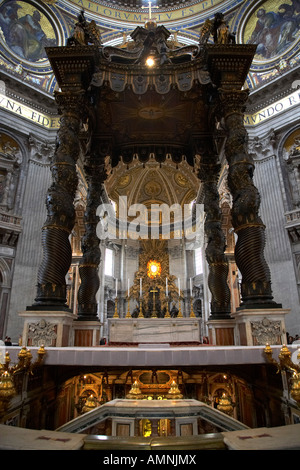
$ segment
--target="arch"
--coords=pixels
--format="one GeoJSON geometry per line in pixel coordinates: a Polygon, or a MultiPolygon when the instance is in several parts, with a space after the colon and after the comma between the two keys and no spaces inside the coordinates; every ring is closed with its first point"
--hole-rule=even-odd
{"type": "Polygon", "coordinates": [[[28,151],[24,142],[20,137],[21,136],[16,135],[16,133],[11,131],[10,129],[6,129],[4,126],[0,126],[0,135],[3,134],[7,135],[9,137],[15,141],[19,146],[21,150],[23,156],[28,154],[28,151]]]}
{"type": "Polygon", "coordinates": [[[290,128],[282,135],[278,144],[278,153],[282,154],[284,146],[288,138],[296,131],[300,129],[300,128],[299,124],[296,125],[290,128]]]}
{"type": "Polygon", "coordinates": [[[288,211],[297,209],[299,198],[299,191],[298,187],[299,175],[299,171],[297,168],[297,160],[295,166],[293,162],[293,158],[294,157],[290,158],[289,152],[292,148],[294,142],[292,138],[293,135],[300,137],[300,128],[299,124],[294,126],[283,134],[278,145],[278,166],[279,164],[282,180],[283,190],[285,194],[285,203],[287,212],[288,211]]]}
{"type": "Polygon", "coordinates": [[[1,284],[1,288],[10,288],[11,286],[11,272],[10,268],[7,263],[3,258],[0,258],[0,273],[1,277],[0,280],[1,284]]]}
{"type": "Polygon", "coordinates": [[[11,272],[10,268],[7,263],[3,258],[0,258],[0,274],[1,278],[0,283],[0,338],[4,338],[6,333],[7,323],[7,317],[10,298],[11,286],[11,272]]]}

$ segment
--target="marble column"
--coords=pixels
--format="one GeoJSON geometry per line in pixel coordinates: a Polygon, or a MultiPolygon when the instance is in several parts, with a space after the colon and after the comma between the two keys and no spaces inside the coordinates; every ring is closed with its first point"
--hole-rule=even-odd
{"type": "Polygon", "coordinates": [[[259,215],[260,199],[259,193],[253,182],[254,164],[252,159],[248,152],[248,138],[243,119],[245,107],[248,96],[248,90],[226,89],[220,88],[219,94],[227,137],[225,148],[226,157],[229,165],[228,174],[228,186],[233,197],[232,216],[232,223],[238,238],[235,249],[235,259],[242,276],[241,294],[242,298],[241,307],[253,308],[276,307],[277,305],[273,300],[271,285],[270,271],[264,257],[265,235],[265,227],[259,215]]]}
{"type": "Polygon", "coordinates": [[[198,176],[204,187],[204,210],[206,215],[204,228],[207,241],[206,252],[206,257],[209,267],[208,284],[211,294],[211,319],[229,318],[231,309],[230,298],[230,290],[228,284],[228,262],[225,254],[226,244],[225,236],[222,229],[222,217],[217,184],[219,178],[220,166],[217,162],[218,156],[213,150],[214,146],[211,138],[209,141],[203,142],[202,146],[200,165],[198,176]]]}
{"type": "Polygon", "coordinates": [[[82,251],[83,255],[79,265],[79,272],[81,280],[81,284],[78,293],[78,320],[98,320],[96,295],[100,285],[98,270],[101,258],[100,241],[97,235],[97,225],[99,221],[97,214],[98,207],[101,201],[102,187],[103,183],[106,178],[105,166],[101,156],[94,155],[85,167],[85,172],[88,184],[87,205],[84,216],[85,229],[85,233],[82,239],[82,251]]]}
{"type": "Polygon", "coordinates": [[[34,305],[40,308],[44,306],[51,309],[56,307],[61,308],[66,307],[66,284],[65,277],[71,264],[72,254],[69,237],[75,222],[75,212],[73,203],[78,183],[76,164],[80,148],[79,139],[84,92],[62,91],[56,93],[56,100],[61,116],[61,124],[57,136],[56,148],[51,166],[52,183],[46,196],[47,218],[42,230],[42,238],[43,258],[38,273],[37,295],[34,305]]]}

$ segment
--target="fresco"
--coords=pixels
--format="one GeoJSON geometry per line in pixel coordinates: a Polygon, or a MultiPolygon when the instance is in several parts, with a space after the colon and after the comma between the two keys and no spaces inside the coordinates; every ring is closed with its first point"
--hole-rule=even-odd
{"type": "Polygon", "coordinates": [[[22,59],[31,62],[37,62],[46,60],[47,58],[44,47],[57,45],[57,40],[54,29],[44,13],[32,4],[21,1],[9,0],[0,6],[0,15],[1,39],[12,52],[22,59]]]}
{"type": "Polygon", "coordinates": [[[298,41],[300,37],[300,33],[299,29],[300,23],[300,0],[268,0],[259,4],[257,8],[252,14],[248,20],[245,27],[243,36],[243,43],[258,44],[255,60],[262,61],[270,61],[280,57],[298,41]]]}

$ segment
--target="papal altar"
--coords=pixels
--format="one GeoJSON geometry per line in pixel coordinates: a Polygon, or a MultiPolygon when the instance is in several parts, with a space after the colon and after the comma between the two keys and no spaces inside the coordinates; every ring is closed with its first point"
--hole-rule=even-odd
{"type": "Polygon", "coordinates": [[[137,344],[146,343],[150,344],[169,343],[200,343],[200,335],[201,331],[200,327],[201,319],[195,318],[133,318],[129,319],[123,318],[113,318],[109,320],[109,344],[120,343],[128,343],[137,344]]]}

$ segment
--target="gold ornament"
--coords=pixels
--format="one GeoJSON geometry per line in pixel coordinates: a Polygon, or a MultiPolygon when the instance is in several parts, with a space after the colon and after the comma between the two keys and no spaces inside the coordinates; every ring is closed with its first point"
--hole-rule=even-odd
{"type": "Polygon", "coordinates": [[[296,364],[292,362],[291,357],[291,353],[287,346],[283,345],[278,356],[279,362],[276,361],[273,357],[273,352],[269,344],[266,344],[264,351],[268,361],[269,362],[277,367],[277,372],[285,371],[293,374],[290,380],[291,385],[290,390],[290,394],[292,398],[296,401],[299,406],[300,402],[300,364],[299,366],[300,358],[300,351],[297,356],[298,363],[296,364]]]}
{"type": "MultiPolygon", "coordinates": [[[[153,295],[153,290],[157,291],[156,298],[156,302],[160,304],[162,312],[166,308],[166,317],[169,317],[168,306],[168,302],[177,302],[179,299],[179,291],[177,285],[177,278],[173,275],[169,275],[169,256],[167,242],[164,240],[151,239],[149,240],[141,241],[141,251],[139,257],[139,269],[135,274],[134,281],[129,293],[129,297],[136,300],[139,305],[141,301],[140,294],[140,285],[141,279],[143,288],[142,305],[139,310],[147,311],[151,296],[153,295]],[[166,283],[168,286],[168,296],[166,290],[166,283]]],[[[143,313],[138,316],[143,318],[143,313]]]]}
{"type": "Polygon", "coordinates": [[[137,381],[135,381],[132,386],[129,392],[126,396],[126,398],[131,399],[143,399],[144,397],[144,396],[141,391],[138,385],[137,381]]]}
{"type": "Polygon", "coordinates": [[[0,379],[0,401],[6,401],[11,399],[16,393],[11,374],[7,371],[4,371],[0,379]]]}
{"type": "Polygon", "coordinates": [[[173,380],[171,386],[171,387],[166,396],[168,400],[169,399],[182,399],[183,395],[181,393],[175,380],[173,380]]]}
{"type": "Polygon", "coordinates": [[[5,357],[5,362],[0,364],[0,415],[5,413],[9,406],[11,400],[16,393],[15,385],[14,380],[14,376],[16,373],[27,374],[33,374],[36,369],[42,365],[46,352],[43,345],[42,345],[37,352],[38,356],[35,362],[32,364],[32,355],[30,351],[26,347],[22,347],[18,355],[18,363],[14,366],[10,367],[10,357],[8,352],[6,352],[5,357]]]}
{"type": "Polygon", "coordinates": [[[153,279],[160,276],[161,274],[161,263],[155,260],[152,260],[152,259],[148,261],[147,266],[147,276],[153,279]]]}
{"type": "Polygon", "coordinates": [[[291,397],[298,403],[296,404],[300,404],[300,373],[297,373],[295,371],[291,379],[292,386],[291,384],[291,389],[290,394],[291,392],[291,397]]]}
{"type": "Polygon", "coordinates": [[[96,400],[93,395],[90,395],[87,399],[82,409],[83,413],[85,413],[92,410],[96,408],[97,406],[96,400]]]}
{"type": "Polygon", "coordinates": [[[232,403],[230,397],[224,392],[221,397],[218,406],[217,404],[217,409],[222,412],[229,415],[230,414],[232,413],[233,409],[232,403]]]}

